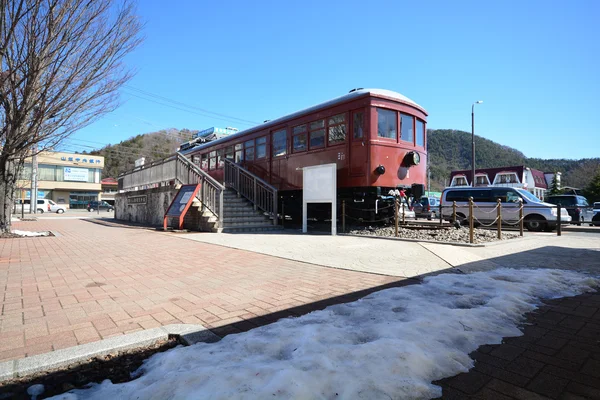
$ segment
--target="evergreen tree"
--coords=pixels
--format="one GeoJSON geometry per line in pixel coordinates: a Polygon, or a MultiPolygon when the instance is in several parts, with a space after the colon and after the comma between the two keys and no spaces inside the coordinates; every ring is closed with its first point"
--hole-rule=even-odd
{"type": "Polygon", "coordinates": [[[600,201],[600,167],[594,176],[591,181],[585,189],[584,193],[587,198],[589,202],[596,202],[600,201]]]}
{"type": "Polygon", "coordinates": [[[547,195],[551,196],[554,195],[558,195],[562,193],[564,191],[562,191],[558,182],[558,174],[555,172],[549,189],[547,195]]]}

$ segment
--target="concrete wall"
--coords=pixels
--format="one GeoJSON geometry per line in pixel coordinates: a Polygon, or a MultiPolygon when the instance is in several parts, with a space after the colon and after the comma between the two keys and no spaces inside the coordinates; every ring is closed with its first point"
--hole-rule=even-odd
{"type": "Polygon", "coordinates": [[[174,187],[168,186],[156,188],[115,194],[115,218],[119,220],[140,223],[153,226],[162,226],[164,215],[171,202],[178,192],[174,187]],[[140,196],[145,196],[147,202],[143,203],[134,202],[140,200],[140,196]]]}
{"type": "MultiPolygon", "coordinates": [[[[125,221],[139,223],[151,226],[163,226],[163,221],[164,215],[169,206],[176,195],[178,190],[171,186],[166,186],[155,188],[115,194],[115,219],[125,221]]],[[[198,230],[200,223],[200,217],[198,209],[192,206],[188,211],[184,219],[184,229],[198,230]]],[[[178,219],[169,217],[168,226],[177,228],[178,219]]]]}

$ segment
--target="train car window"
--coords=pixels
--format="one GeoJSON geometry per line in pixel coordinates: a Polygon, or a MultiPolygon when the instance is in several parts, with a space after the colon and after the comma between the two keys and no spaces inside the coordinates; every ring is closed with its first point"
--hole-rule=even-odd
{"type": "Polygon", "coordinates": [[[293,135],[294,135],[306,132],[306,124],[302,125],[300,125],[293,128],[293,135]]]}
{"type": "Polygon", "coordinates": [[[358,139],[363,138],[364,133],[363,130],[363,124],[364,114],[361,112],[353,114],[353,137],[354,139],[358,139]]]}
{"type": "Polygon", "coordinates": [[[244,157],[246,161],[253,161],[254,159],[254,140],[248,140],[250,141],[246,141],[244,145],[245,149],[245,157],[244,157]]]}
{"type": "Polygon", "coordinates": [[[218,149],[217,152],[217,168],[223,168],[224,164],[223,155],[224,157],[224,149],[218,149]]]}
{"type": "Polygon", "coordinates": [[[217,164],[216,151],[211,151],[209,154],[209,170],[213,170],[215,169],[217,164]]]}
{"type": "Polygon", "coordinates": [[[326,130],[323,129],[311,132],[310,133],[310,149],[314,148],[323,147],[325,144],[325,131],[326,130]]]}
{"type": "Polygon", "coordinates": [[[265,158],[266,156],[266,138],[264,135],[263,137],[257,138],[256,141],[256,158],[258,159],[265,158]]]}
{"type": "Polygon", "coordinates": [[[390,110],[382,109],[377,107],[378,127],[378,136],[383,138],[396,139],[397,137],[397,112],[390,110]]]}
{"type": "Polygon", "coordinates": [[[225,150],[225,158],[232,160],[234,159],[234,155],[233,146],[227,146],[225,150]]]}
{"type": "Polygon", "coordinates": [[[423,121],[417,119],[416,122],[416,145],[419,146],[423,147],[425,142],[425,126],[423,122],[423,121]]]}
{"type": "Polygon", "coordinates": [[[293,136],[293,151],[295,152],[299,152],[306,151],[307,147],[307,137],[306,133],[304,133],[293,136]]]}
{"type": "Polygon", "coordinates": [[[207,155],[206,153],[201,155],[201,169],[206,171],[207,169],[208,171],[208,153],[207,155]]]}
{"type": "Polygon", "coordinates": [[[310,123],[309,128],[309,143],[310,149],[321,147],[325,147],[325,119],[316,121],[310,123]]]}
{"type": "Polygon", "coordinates": [[[330,145],[344,142],[346,138],[346,133],[345,114],[340,114],[329,118],[328,123],[328,142],[330,145]]]}
{"type": "Polygon", "coordinates": [[[409,142],[414,143],[414,126],[413,128],[414,121],[414,117],[409,115],[401,114],[401,140],[409,142]]]}
{"type": "Polygon", "coordinates": [[[273,157],[278,156],[285,155],[287,152],[287,133],[285,129],[283,129],[273,133],[272,140],[272,153],[273,157]]]}
{"type": "Polygon", "coordinates": [[[244,157],[243,156],[243,144],[240,143],[235,145],[235,157],[234,159],[235,163],[239,163],[243,161],[244,157]]]}

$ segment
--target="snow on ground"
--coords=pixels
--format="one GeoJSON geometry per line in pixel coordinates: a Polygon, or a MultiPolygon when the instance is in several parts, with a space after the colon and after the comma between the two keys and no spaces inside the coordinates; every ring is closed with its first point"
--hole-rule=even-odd
{"type": "Polygon", "coordinates": [[[467,274],[447,274],[426,278],[423,284],[384,290],[370,295],[356,302],[337,305],[296,318],[288,318],[244,333],[227,336],[218,343],[180,347],[150,357],[136,374],[139,378],[123,384],[113,384],[107,380],[88,389],[74,391],[55,397],[62,399],[309,399],[388,399],[424,399],[440,396],[441,390],[432,381],[467,371],[474,364],[468,354],[484,344],[498,344],[504,336],[521,336],[518,325],[524,314],[535,309],[542,299],[576,295],[599,287],[600,280],[572,271],[499,269],[492,271],[467,274]]]}
{"type": "Polygon", "coordinates": [[[12,234],[13,233],[17,235],[28,237],[34,237],[49,236],[50,232],[46,231],[40,232],[24,231],[20,230],[12,230],[12,234]]]}

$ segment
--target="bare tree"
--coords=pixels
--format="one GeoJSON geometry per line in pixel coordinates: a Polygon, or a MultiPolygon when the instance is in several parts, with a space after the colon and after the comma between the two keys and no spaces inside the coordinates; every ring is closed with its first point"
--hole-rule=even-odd
{"type": "Polygon", "coordinates": [[[9,230],[12,196],[22,160],[36,152],[54,147],[71,134],[116,108],[118,104],[118,89],[131,78],[131,73],[123,64],[123,58],[141,43],[141,24],[135,13],[134,0],[0,0],[3,14],[0,18],[0,194],[0,234],[9,230]]]}

